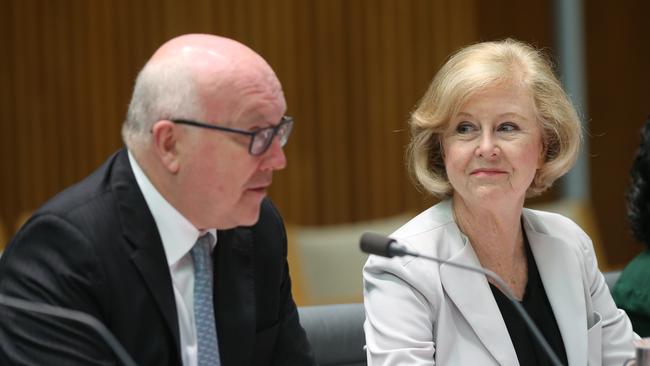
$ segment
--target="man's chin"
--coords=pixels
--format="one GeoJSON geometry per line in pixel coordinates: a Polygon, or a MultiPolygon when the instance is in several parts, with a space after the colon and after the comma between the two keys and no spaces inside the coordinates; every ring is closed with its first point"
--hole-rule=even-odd
{"type": "Polygon", "coordinates": [[[237,226],[252,226],[256,224],[259,220],[260,213],[261,207],[261,202],[253,207],[248,207],[238,213],[240,214],[235,219],[237,226]]]}
{"type": "Polygon", "coordinates": [[[259,220],[261,209],[261,205],[265,195],[244,194],[238,201],[236,204],[232,205],[230,209],[222,211],[221,218],[221,225],[217,228],[223,230],[243,226],[254,226],[259,220]]]}
{"type": "Polygon", "coordinates": [[[266,197],[267,193],[267,189],[265,188],[258,188],[256,189],[247,189],[244,193],[242,198],[248,200],[253,199],[251,200],[256,200],[260,202],[266,197]]]}
{"type": "Polygon", "coordinates": [[[222,216],[218,224],[214,227],[219,230],[225,230],[232,229],[238,227],[243,227],[252,226],[256,224],[259,220],[261,205],[257,205],[257,207],[252,207],[245,209],[241,208],[237,209],[233,209],[229,215],[222,216]]]}
{"type": "Polygon", "coordinates": [[[259,210],[256,216],[255,214],[255,216],[243,221],[239,226],[252,226],[256,224],[259,220],[259,210]]]}

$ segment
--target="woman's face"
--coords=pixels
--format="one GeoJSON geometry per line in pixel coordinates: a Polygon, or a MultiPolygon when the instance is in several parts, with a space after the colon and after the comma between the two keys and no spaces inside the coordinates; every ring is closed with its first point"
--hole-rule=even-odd
{"type": "Polygon", "coordinates": [[[514,83],[507,83],[488,87],[474,94],[460,109],[459,113],[452,117],[443,137],[444,161],[448,178],[454,190],[453,195],[471,205],[488,205],[492,207],[501,200],[520,200],[522,205],[527,191],[536,173],[543,163],[543,147],[541,130],[535,114],[533,98],[524,87],[514,83]]]}

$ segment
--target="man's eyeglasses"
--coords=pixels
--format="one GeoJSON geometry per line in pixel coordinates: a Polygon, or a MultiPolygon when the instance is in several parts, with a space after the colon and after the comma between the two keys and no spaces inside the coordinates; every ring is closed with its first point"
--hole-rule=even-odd
{"type": "Polygon", "coordinates": [[[279,124],[275,126],[263,128],[251,131],[218,126],[191,120],[179,119],[172,119],[171,121],[175,123],[198,127],[250,136],[250,141],[248,150],[251,155],[256,156],[263,154],[266,152],[272,143],[274,137],[277,135],[279,138],[281,146],[285,146],[287,142],[291,132],[293,124],[293,118],[289,116],[283,116],[279,124]]]}

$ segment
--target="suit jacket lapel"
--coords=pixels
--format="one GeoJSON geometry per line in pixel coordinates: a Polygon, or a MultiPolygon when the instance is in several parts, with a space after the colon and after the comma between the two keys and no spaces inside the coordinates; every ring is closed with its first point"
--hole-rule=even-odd
{"type": "Polygon", "coordinates": [[[578,259],[570,249],[569,245],[560,238],[538,232],[534,229],[535,217],[529,214],[525,214],[524,226],[539,273],[559,328],[566,351],[569,364],[582,365],[587,364],[585,357],[588,348],[586,331],[587,327],[586,304],[582,280],[581,265],[578,259]]]}
{"type": "MultiPolygon", "coordinates": [[[[499,364],[506,365],[518,365],[518,360],[508,332],[499,309],[484,275],[448,265],[442,264],[440,268],[440,273],[443,289],[459,310],[482,343],[499,364]],[[495,318],[502,320],[495,322],[495,318]]],[[[466,242],[462,249],[448,260],[452,262],[477,267],[481,267],[477,257],[471,246],[466,242]]],[[[450,238],[446,240],[461,240],[458,238],[450,238]]]]}
{"type": "Polygon", "coordinates": [[[111,185],[117,201],[124,235],[131,247],[126,249],[130,251],[130,257],[142,276],[164,319],[175,340],[177,355],[180,363],[180,339],[177,313],[171,278],[161,239],[152,215],[136,182],[129,163],[127,152],[123,149],[117,154],[111,177],[111,185]]]}
{"type": "Polygon", "coordinates": [[[256,330],[256,320],[254,270],[253,239],[250,228],[238,228],[225,231],[218,231],[218,239],[214,257],[215,269],[215,297],[214,302],[222,365],[226,366],[251,364],[256,330]]]}

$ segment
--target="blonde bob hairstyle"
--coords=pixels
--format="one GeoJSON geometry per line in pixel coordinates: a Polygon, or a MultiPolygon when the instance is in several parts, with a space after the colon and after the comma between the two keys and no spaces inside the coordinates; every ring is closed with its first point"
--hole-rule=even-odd
{"type": "Polygon", "coordinates": [[[524,43],[511,39],[500,41],[479,43],[464,48],[452,55],[435,76],[425,94],[418,104],[409,121],[412,136],[407,151],[407,159],[409,170],[415,182],[426,191],[440,198],[450,196],[453,190],[446,173],[442,145],[442,136],[450,121],[471,96],[487,87],[508,83],[519,83],[529,91],[534,100],[535,112],[541,128],[545,157],[543,166],[538,170],[527,192],[527,197],[538,195],[550,187],[554,181],[566,173],[574,164],[578,154],[582,136],[580,120],[574,107],[554,73],[550,62],[542,52],[524,43]]]}

